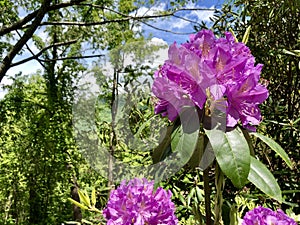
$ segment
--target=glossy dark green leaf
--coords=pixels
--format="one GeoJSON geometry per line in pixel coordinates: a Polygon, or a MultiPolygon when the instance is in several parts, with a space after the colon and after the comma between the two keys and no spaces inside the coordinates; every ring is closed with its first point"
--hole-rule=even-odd
{"type": "Polygon", "coordinates": [[[240,188],[244,186],[247,182],[247,178],[249,173],[250,167],[250,154],[249,147],[242,132],[239,128],[238,128],[226,133],[223,131],[215,129],[209,130],[204,130],[209,139],[215,154],[217,162],[219,163],[220,167],[223,172],[232,182],[236,187],[240,188]]]}
{"type": "Polygon", "coordinates": [[[166,132],[165,136],[160,142],[160,143],[153,151],[152,157],[153,163],[157,163],[163,160],[171,151],[170,145],[171,143],[171,133],[172,133],[174,129],[174,125],[173,125],[166,128],[166,132]]]}
{"type": "Polygon", "coordinates": [[[185,165],[190,159],[193,154],[194,150],[195,150],[198,138],[198,130],[197,130],[192,133],[185,133],[182,126],[179,126],[172,135],[171,147],[173,152],[176,152],[179,159],[181,165],[185,165]]]}
{"type": "Polygon", "coordinates": [[[250,171],[249,173],[248,180],[252,183],[259,189],[266,194],[275,199],[281,202],[282,200],[282,195],[281,190],[276,180],[272,174],[263,163],[262,163],[255,158],[251,156],[251,162],[250,171]]]}

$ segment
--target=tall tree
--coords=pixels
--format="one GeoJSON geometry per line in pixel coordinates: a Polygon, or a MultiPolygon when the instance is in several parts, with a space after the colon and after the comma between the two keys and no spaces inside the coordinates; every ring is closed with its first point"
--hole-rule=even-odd
{"type": "MultiPolygon", "coordinates": [[[[110,46],[112,48],[114,42],[118,42],[120,32],[114,33],[115,29],[111,30],[110,27],[113,24],[128,35],[125,24],[132,26],[139,22],[150,25],[146,21],[157,18],[174,16],[179,17],[175,14],[182,10],[190,10],[179,8],[189,1],[170,1],[167,13],[163,10],[151,15],[143,16],[139,16],[129,13],[145,5],[150,8],[160,2],[152,1],[147,2],[133,1],[115,1],[109,0],[101,1],[95,0],[87,1],[81,0],[65,2],[65,1],[46,0],[42,1],[23,1],[19,0],[13,2],[5,0],[0,3],[4,6],[3,16],[0,17],[0,21],[3,25],[0,30],[0,37],[7,41],[0,45],[1,60],[0,69],[0,83],[7,72],[11,67],[21,64],[30,60],[36,60],[41,64],[44,59],[40,57],[47,50],[57,46],[70,46],[77,43],[87,42],[91,44],[93,48],[105,49],[110,46]],[[34,37],[34,33],[46,29],[52,26],[57,26],[61,29],[68,27],[80,32],[71,39],[63,39],[63,42],[50,45],[43,46],[38,53],[34,53],[31,48],[27,44],[34,37]],[[17,62],[13,61],[16,56],[26,49],[33,55],[17,62]],[[54,11],[61,16],[51,21],[47,20],[54,11]],[[25,16],[18,15],[20,10],[26,12],[25,16]],[[9,42],[14,38],[16,43],[13,45],[9,42]]],[[[91,57],[90,55],[76,55],[71,58],[86,58],[91,57]]],[[[213,9],[200,8],[191,10],[211,10],[213,9]]]]}
{"type": "MultiPolygon", "coordinates": [[[[96,0],[90,1],[77,0],[68,2],[61,0],[25,1],[21,0],[13,1],[5,0],[0,3],[4,10],[0,17],[1,28],[0,33],[3,42],[0,46],[1,61],[0,68],[0,83],[10,68],[34,60],[43,67],[43,71],[28,77],[21,75],[17,76],[12,86],[8,87],[8,94],[0,103],[1,116],[0,141],[0,153],[2,157],[0,164],[0,199],[7,199],[1,209],[8,209],[3,215],[6,223],[11,217],[15,224],[56,224],[70,219],[71,207],[67,210],[65,199],[70,193],[70,187],[76,188],[76,176],[80,176],[78,171],[83,169],[81,164],[77,165],[75,161],[82,162],[74,140],[72,126],[72,106],[74,102],[74,93],[77,78],[83,74],[86,68],[82,59],[99,57],[103,55],[103,50],[112,50],[111,58],[115,71],[110,79],[114,82],[111,88],[111,107],[118,96],[119,73],[126,71],[123,67],[124,53],[122,46],[128,42],[138,40],[138,43],[145,43],[140,33],[132,28],[137,23],[160,17],[166,17],[175,15],[183,1],[181,1],[168,11],[148,16],[133,16],[133,12],[145,3],[137,1],[113,1],[109,0],[101,1],[96,0]],[[31,55],[15,61],[17,55],[21,55],[24,51],[31,55]],[[46,33],[46,38],[41,38],[40,33],[46,33]],[[33,48],[37,48],[37,52],[33,52],[33,48]],[[92,52],[90,56],[87,52],[92,52]]],[[[111,136],[111,144],[112,150],[117,145],[115,136],[111,136]]],[[[132,75],[137,76],[133,68],[126,68],[132,75]]],[[[147,7],[158,3],[154,1],[149,1],[147,7]]],[[[116,109],[112,106],[112,115],[116,114],[116,109]]],[[[116,123],[114,119],[111,127],[116,128],[116,123]]],[[[128,47],[127,51],[133,50],[128,47]]]]}

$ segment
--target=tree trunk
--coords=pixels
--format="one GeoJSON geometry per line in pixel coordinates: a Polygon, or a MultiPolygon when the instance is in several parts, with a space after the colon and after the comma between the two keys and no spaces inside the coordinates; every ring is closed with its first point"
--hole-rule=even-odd
{"type": "MultiPolygon", "coordinates": [[[[73,205],[73,220],[77,222],[81,222],[82,218],[82,215],[80,207],[79,207],[74,204],[73,205]]],[[[80,202],[80,200],[78,192],[78,186],[75,182],[74,184],[71,188],[71,198],[76,201],[79,202],[80,202]]]]}

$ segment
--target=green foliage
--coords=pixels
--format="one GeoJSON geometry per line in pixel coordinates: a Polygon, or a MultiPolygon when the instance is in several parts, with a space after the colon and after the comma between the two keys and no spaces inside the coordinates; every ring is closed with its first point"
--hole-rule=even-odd
{"type": "Polygon", "coordinates": [[[179,224],[191,224],[189,223],[198,224],[202,224],[198,221],[202,221],[203,224],[205,220],[204,195],[202,173],[198,170],[191,170],[186,166],[179,171],[173,176],[167,179],[167,180],[158,184],[162,185],[165,189],[169,189],[173,194],[172,199],[176,206],[176,214],[179,220],[179,224]]]}
{"type": "Polygon", "coordinates": [[[205,130],[213,149],[218,163],[224,174],[229,177],[233,184],[237,187],[241,188],[246,184],[248,176],[250,169],[250,154],[249,147],[246,140],[243,135],[241,130],[238,128],[226,133],[215,128],[211,130],[205,130]]]}
{"type": "Polygon", "coordinates": [[[271,172],[267,169],[265,165],[253,157],[251,157],[251,166],[248,178],[250,182],[252,182],[257,187],[265,193],[271,197],[275,199],[280,202],[282,202],[282,197],[280,188],[277,182],[271,172]]]}
{"type": "Polygon", "coordinates": [[[291,169],[293,168],[292,163],[287,154],[278,143],[277,143],[272,139],[261,134],[254,132],[255,133],[250,133],[254,136],[255,136],[260,139],[265,143],[281,157],[289,167],[291,169]]]}
{"type": "MultiPolygon", "coordinates": [[[[107,179],[99,176],[83,159],[77,149],[72,128],[72,105],[74,100],[73,91],[79,87],[74,83],[86,70],[85,62],[74,58],[84,55],[83,47],[91,48],[93,53],[103,49],[110,49],[110,59],[115,74],[108,73],[98,61],[89,73],[94,74],[101,89],[96,108],[98,136],[103,147],[114,148],[114,156],[120,161],[134,166],[147,165],[167,159],[173,152],[180,159],[174,163],[187,166],[162,184],[172,192],[181,224],[196,224],[204,221],[205,212],[202,173],[188,170],[188,166],[197,167],[204,150],[194,147],[201,142],[205,146],[208,141],[204,134],[198,138],[198,130],[189,129],[192,120],[183,125],[171,124],[153,115],[153,102],[149,90],[136,88],[150,85],[151,68],[142,64],[147,61],[151,62],[155,57],[154,52],[164,46],[149,45],[140,32],[132,29],[133,24],[127,20],[94,26],[46,26],[47,40],[35,35],[31,39],[37,49],[42,52],[39,63],[43,63],[45,71],[28,77],[17,75],[12,85],[7,87],[8,93],[0,103],[1,116],[0,121],[0,224],[55,224],[72,220],[72,206],[66,199],[70,196],[70,188],[78,183],[82,191],[78,191],[80,202],[69,200],[74,204],[88,210],[82,211],[84,223],[95,223],[104,222],[98,209],[105,207],[109,189],[107,179]],[[165,140],[159,140],[160,127],[168,126],[165,140]],[[45,49],[48,46],[73,40],[72,45],[61,45],[45,49]],[[125,65],[124,59],[133,54],[133,64],[125,65]],[[149,142],[158,147],[152,149],[148,147],[149,142]],[[193,161],[189,160],[192,155],[198,159],[193,161]],[[95,217],[90,211],[97,212],[95,217]],[[57,62],[65,57],[61,64],[57,62]],[[113,107],[117,102],[118,108],[113,107]]],[[[259,128],[259,132],[248,137],[237,130],[226,134],[213,130],[205,132],[211,142],[212,148],[223,171],[236,187],[240,187],[249,181],[268,195],[283,203],[282,207],[299,212],[299,153],[300,125],[299,110],[299,42],[300,38],[299,17],[299,2],[295,0],[291,1],[243,0],[224,5],[222,9],[216,11],[212,29],[219,34],[231,29],[238,39],[248,44],[258,63],[264,63],[263,77],[269,81],[270,98],[262,108],[264,122],[259,128]],[[231,154],[225,154],[225,146],[229,147],[231,154]],[[249,154],[259,155],[260,162],[249,154]],[[282,148],[268,137],[274,137],[282,148]],[[255,142],[254,146],[250,146],[250,141],[255,142]],[[279,186],[283,189],[282,198],[279,186]],[[214,139],[219,134],[221,139],[214,139]],[[294,165],[292,174],[290,167],[294,165]]],[[[141,6],[161,3],[157,1],[116,1],[106,0],[88,2],[94,5],[73,6],[49,12],[45,22],[66,21],[90,23],[111,20],[120,20],[141,6]]],[[[234,224],[252,204],[281,205],[254,189],[251,184],[247,184],[247,192],[226,184],[225,195],[231,217],[230,224],[234,224]],[[240,199],[232,197],[240,193],[240,199]]],[[[31,12],[39,8],[41,1],[13,1],[1,0],[0,5],[0,23],[5,27],[23,18],[18,11],[31,12]]],[[[9,33],[1,36],[0,57],[12,49],[16,36],[9,33]]],[[[170,1],[170,8],[176,9],[185,5],[186,1],[170,1]]],[[[216,196],[217,190],[212,187],[212,192],[216,196]]],[[[19,30],[22,35],[26,27],[19,30]]],[[[164,175],[157,173],[157,178],[164,175]]]]}
{"type": "MultiPolygon", "coordinates": [[[[5,154],[4,160],[1,160],[1,168],[6,168],[13,172],[6,172],[7,176],[13,176],[4,183],[1,182],[1,186],[8,185],[3,190],[6,196],[13,196],[7,200],[12,207],[8,209],[8,214],[12,215],[20,224],[25,223],[27,217],[32,213],[39,215],[43,218],[43,223],[47,223],[56,220],[55,216],[47,217],[46,212],[50,209],[54,212],[58,212],[66,204],[62,197],[69,193],[65,180],[69,176],[71,171],[66,170],[66,164],[61,164],[62,160],[72,160],[72,142],[65,129],[66,124],[62,123],[58,124],[49,120],[49,108],[43,103],[46,99],[44,81],[39,75],[31,77],[28,81],[17,78],[10,91],[1,102],[4,117],[7,121],[1,121],[1,153],[5,154]],[[23,204],[22,208],[19,204],[23,204]]],[[[63,115],[63,109],[58,109],[52,118],[63,115]]],[[[69,123],[66,117],[65,123],[69,123]]],[[[6,171],[1,171],[2,175],[6,171]]]]}
{"type": "Polygon", "coordinates": [[[8,0],[1,0],[0,3],[0,22],[2,26],[5,26],[15,22],[19,19],[17,11],[18,4],[19,3],[8,0]]]}
{"type": "MultiPolygon", "coordinates": [[[[258,130],[259,133],[253,135],[259,138],[248,137],[255,145],[249,149],[254,152],[273,174],[282,190],[283,198],[295,203],[299,205],[299,195],[297,191],[299,188],[299,166],[296,168],[299,161],[299,122],[299,90],[299,59],[298,55],[300,35],[299,20],[299,1],[295,0],[289,2],[257,0],[245,1],[241,0],[239,1],[229,1],[228,4],[224,4],[221,10],[217,10],[214,17],[212,29],[218,34],[228,30],[234,33],[239,40],[243,39],[246,29],[251,27],[247,44],[256,58],[256,62],[264,64],[262,72],[262,82],[268,85],[270,96],[261,108],[262,114],[264,116],[263,121],[258,130]],[[280,143],[280,146],[272,141],[267,137],[271,137],[276,143],[280,143]],[[294,167],[290,168],[293,163],[294,167]]],[[[256,191],[251,188],[252,195],[256,197],[256,191]]],[[[284,204],[280,206],[285,209],[291,206],[284,204]]],[[[268,201],[266,198],[260,199],[261,203],[268,201]]],[[[299,206],[293,209],[299,213],[299,206]]],[[[204,25],[198,29],[205,27],[204,25]]]]}
{"type": "MultiPolygon", "coordinates": [[[[97,201],[97,195],[101,193],[97,192],[95,188],[92,188],[91,193],[88,193],[85,191],[78,190],[80,201],[76,201],[71,198],[67,198],[72,204],[76,205],[86,212],[87,212],[86,217],[84,217],[88,219],[82,219],[82,223],[85,224],[102,224],[106,223],[102,215],[102,211],[97,208],[97,207],[102,205],[101,204],[99,205],[97,201]]],[[[99,191],[101,192],[103,191],[105,192],[109,189],[103,189],[99,191]]],[[[72,221],[67,221],[70,223],[75,223],[72,221]]]]}

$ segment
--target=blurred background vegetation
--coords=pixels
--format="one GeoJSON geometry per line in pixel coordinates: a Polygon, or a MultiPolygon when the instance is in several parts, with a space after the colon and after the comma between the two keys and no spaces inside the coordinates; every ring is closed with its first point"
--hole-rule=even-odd
{"type": "MultiPolygon", "coordinates": [[[[46,27],[47,41],[32,34],[32,41],[41,53],[35,60],[43,66],[43,70],[31,75],[17,74],[13,77],[13,84],[4,86],[8,93],[0,101],[0,224],[38,224],[61,224],[67,221],[79,221],[83,218],[96,224],[102,222],[101,215],[81,210],[67,201],[68,196],[78,201],[78,188],[90,192],[94,186],[96,190],[97,208],[101,209],[105,206],[109,190],[115,184],[113,179],[103,177],[87,163],[79,150],[74,134],[72,109],[77,91],[84,89],[84,85],[77,82],[83,75],[89,74],[94,77],[101,88],[96,109],[97,115],[97,125],[100,143],[106,146],[116,158],[133,165],[151,164],[153,149],[141,151],[146,148],[145,143],[132,143],[126,139],[128,134],[136,134],[141,138],[158,141],[159,132],[153,134],[154,120],[154,103],[151,97],[150,88],[154,69],[143,63],[154,59],[148,58],[163,46],[150,46],[139,30],[133,30],[127,16],[137,8],[136,4],[146,4],[139,1],[113,0],[87,2],[73,1],[73,7],[49,11],[43,22],[50,24],[63,19],[76,22],[80,19],[85,23],[106,21],[110,22],[95,26],[70,26],[54,25],[46,27]],[[110,60],[113,70],[109,74],[104,69],[103,60],[96,60],[93,68],[88,68],[84,61],[79,60],[84,53],[81,48],[82,43],[87,43],[95,49],[107,49],[110,53],[110,60]],[[129,65],[124,65],[124,60],[129,54],[133,55],[135,60],[129,65]],[[116,115],[118,111],[126,112],[127,118],[120,118],[116,115]],[[114,105],[119,100],[119,109],[114,105]],[[135,87],[145,86],[143,90],[135,87]]],[[[248,45],[257,62],[264,64],[262,77],[268,84],[270,96],[261,108],[264,119],[258,130],[276,140],[285,150],[294,163],[294,169],[290,170],[279,157],[260,141],[254,139],[256,153],[272,172],[277,179],[283,192],[285,202],[281,204],[272,200],[250,185],[241,190],[234,188],[230,181],[226,182],[224,194],[225,202],[223,211],[225,224],[229,224],[231,211],[238,210],[241,215],[255,204],[263,204],[272,208],[280,207],[290,214],[300,214],[300,180],[299,176],[300,158],[300,34],[300,2],[296,0],[287,1],[275,0],[238,0],[225,2],[222,8],[215,11],[211,28],[218,36],[225,31],[232,30],[240,41],[247,27],[251,26],[251,30],[248,45]]],[[[187,166],[175,175],[160,184],[173,191],[173,199],[177,207],[177,214],[182,224],[196,224],[195,219],[204,217],[203,181],[197,179],[197,174],[202,172],[192,170],[187,166]]],[[[41,1],[19,1],[15,5],[14,1],[2,0],[0,17],[1,31],[0,58],[4,60],[6,54],[14,48],[13,41],[17,34],[12,31],[4,33],[4,29],[22,19],[19,14],[18,7],[22,7],[26,13],[39,9],[41,1]]],[[[174,10],[183,7],[184,1],[173,1],[174,10]]],[[[195,31],[206,28],[207,24],[203,23],[195,27],[195,31]]],[[[19,32],[24,33],[28,27],[23,26],[19,32]]],[[[55,0],[53,4],[63,4],[63,1],[55,0]]],[[[167,119],[161,122],[168,125],[167,119]]]]}

